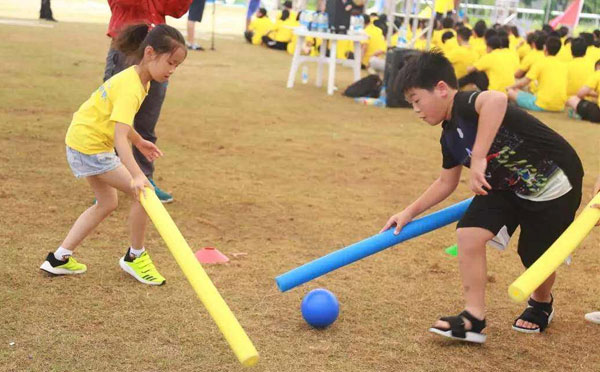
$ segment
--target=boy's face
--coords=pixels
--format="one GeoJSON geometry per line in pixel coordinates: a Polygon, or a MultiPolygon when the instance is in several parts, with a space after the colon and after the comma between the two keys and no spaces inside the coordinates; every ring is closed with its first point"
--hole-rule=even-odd
{"type": "Polygon", "coordinates": [[[439,124],[446,119],[448,112],[449,97],[450,89],[446,83],[441,81],[431,91],[420,88],[412,88],[407,91],[405,95],[406,100],[412,105],[413,109],[422,120],[433,126],[439,124]]]}

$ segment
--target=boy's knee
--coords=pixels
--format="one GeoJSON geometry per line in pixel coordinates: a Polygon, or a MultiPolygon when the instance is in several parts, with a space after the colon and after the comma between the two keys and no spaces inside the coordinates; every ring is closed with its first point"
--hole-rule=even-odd
{"type": "Polygon", "coordinates": [[[485,246],[488,241],[493,238],[493,234],[490,232],[482,228],[458,228],[457,231],[457,242],[460,250],[464,252],[467,251],[472,251],[481,249],[485,249],[485,246]]]}

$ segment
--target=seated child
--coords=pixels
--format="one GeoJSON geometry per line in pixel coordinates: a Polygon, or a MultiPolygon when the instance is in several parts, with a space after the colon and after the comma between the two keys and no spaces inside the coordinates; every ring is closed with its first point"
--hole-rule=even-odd
{"type": "Polygon", "coordinates": [[[260,45],[262,42],[262,37],[272,30],[274,26],[272,22],[267,15],[267,10],[264,8],[260,8],[256,14],[256,15],[249,24],[248,29],[244,34],[247,41],[254,45],[260,45]]]}
{"type": "Polygon", "coordinates": [[[583,120],[587,120],[596,123],[600,123],[600,108],[597,103],[586,100],[585,98],[589,96],[598,99],[600,92],[600,60],[598,60],[595,65],[595,72],[590,76],[583,87],[579,89],[576,96],[569,97],[567,101],[567,106],[571,112],[571,110],[575,111],[583,120]]]}

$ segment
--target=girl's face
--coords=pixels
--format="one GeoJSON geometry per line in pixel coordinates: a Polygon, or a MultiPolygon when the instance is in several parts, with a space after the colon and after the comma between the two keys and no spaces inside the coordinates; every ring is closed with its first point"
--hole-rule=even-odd
{"type": "Polygon", "coordinates": [[[187,51],[182,47],[178,47],[171,53],[157,54],[151,46],[146,47],[144,59],[148,58],[149,62],[147,66],[152,80],[162,83],[168,81],[170,76],[174,73],[175,69],[183,62],[187,55],[187,51]]]}

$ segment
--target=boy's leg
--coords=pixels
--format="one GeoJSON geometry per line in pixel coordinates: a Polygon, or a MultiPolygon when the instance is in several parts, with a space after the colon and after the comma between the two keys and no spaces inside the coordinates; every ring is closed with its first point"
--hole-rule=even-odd
{"type": "MultiPolygon", "coordinates": [[[[465,301],[465,309],[478,319],[483,320],[485,317],[485,291],[487,280],[486,255],[486,243],[496,235],[490,231],[483,228],[475,227],[469,227],[467,228],[459,228],[457,231],[459,268],[461,276],[465,301]]],[[[450,324],[444,321],[439,320],[433,327],[445,328],[449,328],[450,324]]],[[[471,323],[465,318],[465,329],[471,329],[471,323]]]]}
{"type": "Polygon", "coordinates": [[[572,97],[569,97],[566,103],[566,106],[576,110],[578,105],[581,100],[579,97],[575,96],[570,96],[572,97]]]}

